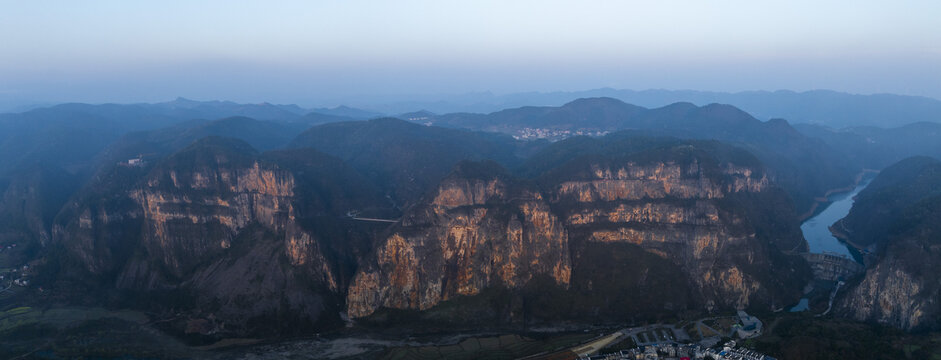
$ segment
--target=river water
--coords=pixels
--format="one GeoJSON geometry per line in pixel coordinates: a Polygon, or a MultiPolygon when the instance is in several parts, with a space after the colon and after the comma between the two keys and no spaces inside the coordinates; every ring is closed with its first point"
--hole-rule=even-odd
{"type": "MultiPolygon", "coordinates": [[[[807,241],[810,253],[831,253],[855,258],[847,245],[832,235],[829,226],[846,216],[852,208],[854,197],[870,183],[871,179],[863,179],[852,191],[832,195],[827,199],[831,201],[824,210],[804,222],[801,226],[802,233],[807,241]]],[[[790,309],[790,312],[808,311],[809,302],[807,298],[802,298],[798,304],[790,309]]]]}
{"type": "Polygon", "coordinates": [[[833,195],[829,199],[831,202],[823,211],[804,222],[801,226],[802,233],[807,241],[811,253],[831,253],[853,257],[847,245],[832,235],[828,227],[848,214],[854,202],[853,198],[870,183],[871,179],[866,179],[858,184],[852,191],[833,195]]]}

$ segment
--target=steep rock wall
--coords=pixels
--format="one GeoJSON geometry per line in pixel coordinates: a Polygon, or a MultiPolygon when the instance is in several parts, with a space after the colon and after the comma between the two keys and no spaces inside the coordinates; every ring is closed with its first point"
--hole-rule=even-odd
{"type": "MultiPolygon", "coordinates": [[[[349,239],[336,223],[335,209],[321,209],[300,201],[320,193],[319,184],[329,184],[332,178],[320,174],[326,171],[336,174],[346,170],[328,159],[322,159],[309,166],[304,159],[311,159],[307,153],[287,153],[278,155],[289,160],[304,155],[289,171],[277,163],[261,158],[244,144],[211,139],[199,142],[151,167],[119,167],[102,179],[102,184],[75,201],[60,215],[54,232],[57,243],[64,245],[70,258],[96,281],[111,282],[115,288],[139,294],[178,294],[179,306],[197,314],[209,313],[228,324],[228,329],[244,335],[256,331],[289,331],[283,328],[301,329],[339,322],[338,314],[349,271],[343,254],[332,248],[328,257],[323,247],[340,247],[349,239]],[[295,170],[307,177],[302,180],[307,188],[301,188],[295,170]],[[298,205],[307,207],[307,216],[299,214],[298,205]],[[272,316],[293,315],[275,322],[272,316]],[[324,180],[319,183],[310,184],[310,177],[324,180]],[[337,239],[325,239],[324,234],[332,234],[337,239]]],[[[356,204],[340,194],[332,198],[315,198],[318,204],[356,204]]]]}
{"type": "MultiPolygon", "coordinates": [[[[772,185],[764,171],[726,163],[704,171],[699,162],[667,162],[623,162],[613,166],[603,163],[586,164],[586,171],[570,174],[545,190],[501,175],[467,177],[461,168],[444,180],[427,201],[407,212],[401,223],[377,247],[374,261],[362,266],[348,292],[347,309],[351,317],[364,317],[383,307],[425,310],[458,295],[475,295],[488,286],[502,286],[512,289],[522,287],[535,276],[547,275],[561,288],[567,288],[578,267],[574,259],[584,262],[608,261],[584,257],[581,253],[582,243],[629,243],[680,267],[687,278],[675,280],[692,286],[699,303],[707,307],[744,308],[757,301],[761,306],[780,305],[772,300],[794,297],[785,286],[803,287],[802,271],[781,281],[770,270],[776,260],[768,257],[770,252],[785,257],[768,239],[758,239],[742,209],[735,206],[744,192],[759,197],[772,185]]],[[[591,282],[593,274],[582,275],[591,282]]]]}
{"type": "Polygon", "coordinates": [[[571,275],[567,233],[540,194],[524,190],[510,189],[504,178],[470,179],[451,177],[441,184],[430,201],[408,215],[377,248],[375,262],[364,266],[357,274],[350,288],[347,301],[349,316],[362,317],[381,307],[424,310],[458,295],[476,295],[484,288],[498,285],[513,288],[523,285],[534,276],[542,274],[550,276],[558,285],[567,286],[571,275]]]}
{"type": "Polygon", "coordinates": [[[941,161],[926,157],[913,157],[901,161],[885,169],[860,193],[849,214],[836,224],[846,231],[850,243],[876,250],[866,255],[866,272],[861,278],[848,280],[846,289],[834,303],[836,313],[859,320],[876,322],[907,330],[936,330],[941,328],[941,282],[937,281],[941,269],[941,169],[941,161]]]}
{"type": "Polygon", "coordinates": [[[699,298],[710,308],[715,306],[742,308],[749,306],[754,295],[763,291],[761,281],[752,269],[771,266],[766,254],[769,247],[755,240],[755,231],[744,225],[743,215],[730,210],[727,202],[718,201],[740,192],[759,193],[770,186],[769,179],[762,171],[725,164],[717,169],[718,177],[709,177],[697,160],[686,164],[675,163],[629,164],[615,167],[592,164],[589,178],[579,181],[566,181],[559,185],[554,199],[565,215],[568,227],[583,240],[602,243],[623,242],[634,244],[681,267],[699,298]]]}
{"type": "Polygon", "coordinates": [[[263,168],[257,161],[245,168],[207,167],[184,173],[173,171],[155,174],[149,178],[144,186],[132,192],[131,196],[142,209],[144,228],[142,243],[153,259],[157,259],[174,277],[183,277],[204,261],[220,255],[230,247],[240,231],[250,224],[259,224],[273,233],[283,235],[283,251],[291,265],[300,266],[312,263],[323,281],[333,290],[337,289],[336,282],[312,235],[300,228],[296,222],[293,204],[294,178],[289,172],[263,168]]]}
{"type": "Polygon", "coordinates": [[[905,269],[907,266],[900,264],[899,259],[892,257],[884,260],[875,267],[868,270],[864,278],[845,295],[839,305],[844,313],[857,320],[864,321],[873,321],[909,330],[925,326],[932,326],[936,321],[938,311],[936,303],[937,294],[937,285],[924,284],[926,279],[905,269]]]}

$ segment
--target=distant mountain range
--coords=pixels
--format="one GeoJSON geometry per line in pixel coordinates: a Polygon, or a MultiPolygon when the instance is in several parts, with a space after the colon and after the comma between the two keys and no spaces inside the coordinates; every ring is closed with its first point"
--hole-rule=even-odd
{"type": "MultiPolygon", "coordinates": [[[[566,132],[564,136],[630,130],[643,132],[648,135],[720,140],[748,148],[774,169],[781,185],[789,190],[802,211],[810,207],[814,194],[841,186],[860,168],[881,168],[906,156],[941,154],[934,142],[941,124],[924,122],[882,131],[880,127],[860,126],[838,130],[836,126],[798,125],[793,128],[784,121],[764,121],[733,106],[714,104],[703,106],[682,102],[650,109],[613,98],[579,98],[560,106],[526,106],[487,113],[452,113],[440,115],[427,111],[401,113],[398,117],[418,124],[503,133],[515,135],[528,127],[566,132]],[[809,161],[836,165],[822,167],[794,165],[809,161]],[[835,152],[851,161],[835,161],[835,152]],[[810,173],[798,176],[803,170],[810,173]]],[[[124,134],[159,129],[165,130],[139,135],[155,139],[177,139],[170,147],[147,148],[152,142],[131,142],[134,146],[121,150],[120,157],[175,150],[202,136],[217,135],[241,138],[260,150],[271,150],[283,145],[311,126],[379,117],[381,113],[342,106],[309,110],[294,105],[242,104],[226,101],[199,101],[180,98],[169,102],[149,104],[63,104],[15,114],[0,114],[0,148],[6,156],[0,157],[0,177],[13,173],[24,166],[38,164],[46,168],[59,168],[82,178],[97,168],[89,162],[104,159],[95,155],[124,134]]],[[[797,100],[814,94],[859,99],[854,95],[825,92],[801,93],[776,92],[772,93],[750,93],[755,97],[790,94],[797,100]]],[[[656,94],[678,96],[683,92],[639,92],[597,90],[645,97],[650,103],[656,94]]],[[[907,97],[888,97],[902,101],[937,102],[931,99],[907,97]]],[[[704,100],[708,93],[689,93],[691,98],[697,94],[704,100]]],[[[542,95],[563,97],[562,92],[542,95]]],[[[856,109],[847,105],[844,110],[856,109]]]]}
{"type": "Polygon", "coordinates": [[[941,122],[941,100],[926,97],[885,94],[861,95],[825,90],[798,92],[785,90],[771,91],[749,91],[732,93],[688,90],[630,90],[604,88],[591,90],[568,92],[532,92],[498,95],[487,92],[458,95],[429,96],[416,101],[414,97],[404,100],[368,97],[349,99],[347,105],[388,114],[400,114],[421,109],[439,114],[459,112],[478,113],[489,113],[511,108],[526,106],[559,106],[578,98],[608,97],[645,107],[660,107],[679,102],[689,102],[699,106],[717,103],[733,105],[763,120],[782,118],[792,123],[811,123],[839,127],[864,125],[877,126],[897,126],[920,121],[941,122]]]}
{"type": "Polygon", "coordinates": [[[420,123],[482,131],[507,133],[524,139],[535,130],[540,137],[549,134],[550,139],[561,133],[563,137],[581,134],[595,134],[628,130],[648,135],[696,139],[718,140],[746,148],[760,158],[772,171],[781,186],[789,191],[800,209],[804,211],[811,208],[817,194],[845,186],[860,169],[857,165],[844,161],[823,141],[802,135],[783,120],[761,121],[734,106],[717,104],[702,106],[681,102],[657,108],[649,109],[612,98],[579,98],[561,106],[530,106],[508,109],[488,114],[456,113],[423,118],[420,123]]]}
{"type": "MultiPolygon", "coordinates": [[[[528,106],[559,106],[579,98],[607,97],[648,108],[660,107],[679,102],[687,102],[700,106],[716,103],[733,105],[763,121],[780,117],[793,124],[806,123],[838,128],[856,126],[894,127],[916,122],[941,122],[941,100],[927,97],[890,94],[861,95],[827,90],[817,90],[798,92],[786,90],[768,91],[720,92],[687,90],[636,90],[602,88],[593,90],[562,92],[528,92],[499,95],[488,92],[415,96],[359,96],[330,101],[344,105],[329,107],[303,108],[297,105],[251,104],[239,104],[227,101],[197,101],[181,98],[168,102],[136,105],[179,115],[189,113],[192,118],[219,118],[224,116],[208,116],[223,109],[230,116],[245,116],[263,120],[274,120],[269,115],[276,114],[281,118],[314,113],[364,120],[386,116],[393,116],[406,119],[437,114],[460,113],[486,114],[512,108],[528,106]],[[261,114],[250,113],[246,111],[265,111],[261,114]]],[[[23,112],[48,106],[31,106],[0,99],[0,112],[23,112]]]]}

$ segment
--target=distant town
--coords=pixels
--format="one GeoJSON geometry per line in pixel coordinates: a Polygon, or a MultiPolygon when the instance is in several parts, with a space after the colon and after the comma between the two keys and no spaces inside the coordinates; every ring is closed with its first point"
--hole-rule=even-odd
{"type": "Polygon", "coordinates": [[[576,136],[603,136],[609,133],[609,131],[604,131],[584,129],[570,130],[539,128],[532,128],[526,127],[516,131],[513,137],[518,140],[530,140],[545,139],[551,141],[555,141],[562,140],[569,137],[576,136]]]}

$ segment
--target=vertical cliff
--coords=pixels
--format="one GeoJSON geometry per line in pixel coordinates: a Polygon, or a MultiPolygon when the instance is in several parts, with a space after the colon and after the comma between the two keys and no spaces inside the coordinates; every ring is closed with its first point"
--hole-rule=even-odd
{"type": "Polygon", "coordinates": [[[850,283],[848,291],[837,304],[841,312],[858,320],[877,322],[908,330],[921,329],[938,329],[941,325],[939,318],[941,314],[941,284],[937,280],[937,275],[941,270],[941,196],[934,196],[913,205],[904,215],[907,219],[904,225],[898,224],[891,232],[884,251],[868,269],[862,278],[850,283]]]}
{"type": "Polygon", "coordinates": [[[102,200],[75,202],[73,210],[60,215],[58,239],[89,274],[114,283],[117,288],[143,294],[172,291],[185,294],[191,303],[182,305],[203,314],[210,313],[229,322],[229,330],[248,332],[287,326],[307,327],[339,321],[337,313],[346,284],[352,275],[349,262],[366,250],[354,248],[368,234],[363,230],[347,228],[355,225],[341,219],[341,211],[376,207],[379,194],[336,159],[312,151],[302,150],[259,155],[244,142],[208,137],[161,161],[151,168],[117,167],[112,176],[136,181],[122,181],[102,200]],[[344,187],[347,191],[333,191],[333,187],[344,187]],[[284,323],[269,324],[280,317],[284,323]]]}
{"type": "Polygon", "coordinates": [[[77,188],[76,183],[80,177],[58,168],[47,168],[41,165],[37,165],[22,169],[7,181],[0,180],[0,243],[19,243],[23,245],[32,244],[44,246],[50,244],[53,221],[56,214],[71,194],[77,188]]]}
{"type": "Polygon", "coordinates": [[[681,308],[710,308],[777,307],[796,298],[809,273],[799,257],[785,255],[782,250],[799,248],[803,240],[795,230],[772,238],[765,219],[793,215],[793,210],[781,212],[760,210],[759,201],[788,204],[786,195],[772,186],[769,178],[752,157],[737,163],[711,153],[712,143],[704,148],[687,145],[617,157],[597,156],[573,160],[541,176],[539,184],[514,179],[492,164],[463,163],[420,203],[408,211],[401,222],[377,246],[373,259],[359,271],[348,292],[347,305],[350,316],[364,317],[383,307],[426,310],[458,295],[472,296],[487,287],[522,288],[536,277],[548,278],[572,300],[554,311],[574,316],[587,312],[596,315],[629,305],[612,301],[597,305],[597,299],[613,299],[633,289],[636,297],[654,298],[633,309],[643,312],[670,302],[681,308]],[[643,291],[666,288],[662,293],[643,291]],[[639,263],[623,263],[625,258],[639,263]]]}
{"type": "MultiPolygon", "coordinates": [[[[772,236],[765,226],[768,218],[781,223],[794,212],[773,213],[759,202],[787,204],[786,196],[773,186],[766,172],[743,152],[727,158],[711,144],[695,144],[641,152],[624,158],[600,157],[581,159],[546,176],[558,182],[552,194],[553,206],[559,211],[569,230],[574,244],[577,273],[583,263],[606,262],[607,255],[601,251],[587,257],[588,248],[620,243],[631,244],[679,268],[682,279],[676,278],[670,282],[681,288],[687,287],[691,293],[689,306],[712,308],[779,307],[796,295],[793,290],[803,285],[805,269],[799,259],[784,255],[783,251],[801,247],[802,238],[792,230],[772,236]],[[773,275],[773,268],[784,271],[773,275]]],[[[588,265],[583,276],[591,277],[588,265]]]]}
{"type": "MultiPolygon", "coordinates": [[[[200,166],[190,169],[158,169],[146,179],[144,186],[131,192],[131,196],[143,210],[144,229],[142,243],[148,254],[174,277],[180,277],[190,272],[207,258],[213,258],[231,247],[238,234],[250,224],[256,224],[284,238],[284,254],[292,265],[304,265],[310,262],[325,264],[316,240],[293,221],[296,216],[292,204],[294,193],[294,178],[289,172],[261,165],[256,160],[243,165],[224,155],[216,155],[214,166],[200,166]]],[[[329,269],[323,267],[319,278],[335,290],[336,282],[329,269]]]]}
{"type": "Polygon", "coordinates": [[[870,246],[877,252],[867,257],[867,269],[863,277],[849,282],[846,291],[835,304],[839,313],[858,320],[877,322],[908,330],[919,329],[936,329],[941,327],[941,302],[941,284],[937,280],[937,274],[941,273],[941,188],[941,162],[933,158],[917,157],[904,160],[883,170],[871,184],[861,192],[847,217],[836,224],[852,242],[870,246]]]}
{"type": "Polygon", "coordinates": [[[380,307],[424,310],[458,295],[475,295],[487,287],[500,286],[516,288],[526,284],[535,275],[548,275],[560,286],[568,286],[571,274],[567,233],[559,219],[553,214],[542,195],[520,186],[493,163],[476,163],[464,162],[418,205],[403,218],[400,224],[393,228],[390,235],[379,243],[375,251],[375,260],[369,262],[359,270],[348,293],[348,313],[355,318],[369,315],[380,307]]]}

